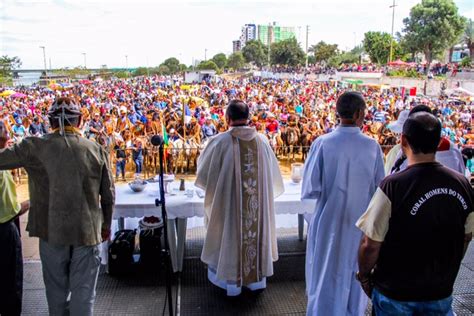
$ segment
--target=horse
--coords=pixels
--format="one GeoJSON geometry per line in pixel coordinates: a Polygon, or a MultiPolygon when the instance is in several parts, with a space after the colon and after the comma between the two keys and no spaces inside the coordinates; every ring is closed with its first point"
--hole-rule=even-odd
{"type": "Polygon", "coordinates": [[[297,146],[299,142],[299,131],[297,127],[289,126],[286,130],[286,145],[288,157],[288,160],[294,161],[295,159],[295,152],[298,150],[295,150],[295,146],[297,146]]]}
{"type": "Polygon", "coordinates": [[[176,174],[178,173],[179,169],[180,167],[181,169],[181,173],[184,173],[185,167],[187,163],[186,160],[186,153],[187,151],[189,155],[190,150],[189,150],[188,146],[184,140],[180,138],[179,138],[174,141],[170,141],[169,143],[171,144],[170,148],[171,156],[170,154],[171,162],[171,171],[176,174]]]}
{"type": "Polygon", "coordinates": [[[185,141],[181,138],[172,142],[171,156],[172,160],[172,164],[171,168],[174,173],[178,173],[179,169],[181,169],[181,173],[189,172],[193,168],[197,169],[197,160],[199,153],[201,149],[201,145],[193,138],[191,138],[185,141]]]}

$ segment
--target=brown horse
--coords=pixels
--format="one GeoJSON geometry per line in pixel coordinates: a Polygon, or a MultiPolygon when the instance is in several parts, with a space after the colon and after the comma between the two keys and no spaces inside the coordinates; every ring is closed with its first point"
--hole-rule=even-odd
{"type": "Polygon", "coordinates": [[[300,138],[300,133],[297,127],[295,126],[288,126],[286,130],[286,144],[285,144],[287,149],[288,159],[290,161],[294,161],[295,159],[295,155],[297,151],[298,150],[294,148],[298,145],[300,138]]]}

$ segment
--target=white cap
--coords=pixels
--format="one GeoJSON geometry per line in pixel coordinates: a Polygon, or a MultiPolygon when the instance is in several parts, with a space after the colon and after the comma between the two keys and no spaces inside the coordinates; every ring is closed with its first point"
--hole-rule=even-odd
{"type": "Polygon", "coordinates": [[[403,126],[409,115],[409,110],[404,110],[402,111],[401,111],[397,120],[397,121],[391,123],[387,126],[392,132],[396,133],[401,134],[403,130],[403,126]]]}

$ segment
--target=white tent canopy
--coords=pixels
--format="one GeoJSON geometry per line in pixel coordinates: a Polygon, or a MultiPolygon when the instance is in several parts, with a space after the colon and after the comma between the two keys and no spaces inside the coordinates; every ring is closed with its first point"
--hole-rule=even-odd
{"type": "Polygon", "coordinates": [[[454,89],[450,89],[445,92],[449,95],[463,95],[474,96],[474,92],[472,92],[468,90],[461,87],[458,87],[454,89]]]}

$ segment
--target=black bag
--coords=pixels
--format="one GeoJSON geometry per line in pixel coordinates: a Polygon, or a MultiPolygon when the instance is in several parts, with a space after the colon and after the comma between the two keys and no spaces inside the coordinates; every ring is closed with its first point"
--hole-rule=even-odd
{"type": "Polygon", "coordinates": [[[142,229],[139,236],[140,248],[140,265],[147,269],[154,269],[159,270],[160,256],[162,247],[161,244],[161,239],[163,226],[152,229],[142,229]]]}
{"type": "Polygon", "coordinates": [[[109,247],[108,252],[108,271],[110,275],[126,274],[132,272],[132,266],[134,262],[133,255],[135,247],[135,242],[136,230],[121,230],[116,232],[113,241],[109,247]]]}

